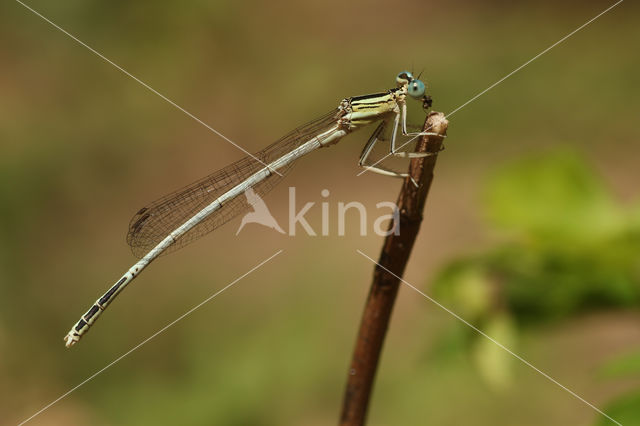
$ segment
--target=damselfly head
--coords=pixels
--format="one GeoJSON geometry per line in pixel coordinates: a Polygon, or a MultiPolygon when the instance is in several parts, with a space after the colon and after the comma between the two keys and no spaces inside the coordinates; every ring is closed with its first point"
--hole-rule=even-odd
{"type": "Polygon", "coordinates": [[[414,77],[412,73],[407,71],[403,71],[397,75],[396,80],[398,87],[407,86],[407,92],[412,98],[416,99],[420,99],[424,96],[425,92],[425,84],[420,80],[414,77]]]}
{"type": "Polygon", "coordinates": [[[407,91],[408,95],[417,100],[422,100],[424,109],[427,109],[431,107],[432,101],[431,97],[425,94],[426,90],[426,86],[419,78],[422,73],[416,78],[414,78],[413,74],[407,71],[403,71],[397,75],[396,80],[398,87],[402,87],[405,86],[407,91]]]}

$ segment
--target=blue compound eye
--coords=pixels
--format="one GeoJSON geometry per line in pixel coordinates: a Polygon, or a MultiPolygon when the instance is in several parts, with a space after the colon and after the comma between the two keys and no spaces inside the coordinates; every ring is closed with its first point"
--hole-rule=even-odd
{"type": "Polygon", "coordinates": [[[396,78],[396,81],[399,86],[401,86],[408,83],[413,80],[413,74],[407,71],[403,71],[398,74],[396,78]]]}
{"type": "Polygon", "coordinates": [[[418,99],[424,96],[425,90],[425,86],[423,82],[419,80],[415,80],[410,81],[408,85],[408,94],[413,98],[418,99]]]}

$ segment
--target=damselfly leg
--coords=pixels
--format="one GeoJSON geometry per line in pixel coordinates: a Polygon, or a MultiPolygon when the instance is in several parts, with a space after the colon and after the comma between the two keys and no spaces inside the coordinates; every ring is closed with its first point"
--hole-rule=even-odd
{"type": "MultiPolygon", "coordinates": [[[[409,177],[409,173],[403,173],[395,171],[378,163],[370,164],[367,162],[368,158],[378,140],[382,139],[380,137],[384,131],[387,121],[382,121],[377,127],[370,137],[361,154],[358,162],[359,166],[369,171],[388,176],[403,178],[409,177]]],[[[394,124],[394,131],[391,138],[394,140],[398,122],[397,115],[394,124]]],[[[414,185],[418,186],[416,182],[411,178],[414,185]]]]}
{"type": "Polygon", "coordinates": [[[437,155],[433,153],[420,153],[405,151],[400,151],[396,149],[396,138],[398,123],[401,115],[402,123],[402,135],[408,137],[413,137],[414,139],[419,136],[428,135],[438,136],[438,134],[434,132],[423,131],[421,132],[407,132],[407,109],[406,104],[403,103],[401,107],[401,114],[396,114],[394,126],[394,130],[391,137],[391,149],[390,154],[396,157],[407,158],[420,158],[428,156],[437,155]]]}
{"type": "MultiPolygon", "coordinates": [[[[362,152],[359,161],[359,166],[369,171],[388,176],[403,178],[408,177],[408,174],[395,171],[380,164],[382,160],[372,164],[367,161],[376,143],[380,140],[386,126],[389,120],[383,120],[374,131],[369,139],[362,152]]],[[[390,143],[390,151],[389,155],[402,158],[423,158],[429,156],[437,155],[437,153],[429,153],[431,152],[420,153],[405,151],[399,151],[396,147],[396,139],[400,120],[402,120],[402,135],[415,138],[425,135],[439,135],[434,132],[416,132],[410,133],[406,131],[407,127],[406,120],[406,104],[403,104],[400,113],[396,113],[393,122],[393,128],[391,132],[390,143]]],[[[401,149],[406,143],[400,146],[401,149]]],[[[417,182],[413,182],[417,187],[417,182]]]]}

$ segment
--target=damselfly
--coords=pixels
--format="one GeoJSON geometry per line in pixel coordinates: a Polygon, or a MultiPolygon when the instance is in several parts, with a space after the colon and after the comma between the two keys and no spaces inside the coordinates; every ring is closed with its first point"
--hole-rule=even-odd
{"type": "Polygon", "coordinates": [[[431,132],[408,133],[406,121],[407,110],[406,101],[407,97],[422,101],[424,110],[431,106],[431,98],[425,94],[425,84],[406,70],[396,77],[397,87],[385,92],[343,99],[335,110],[291,132],[254,155],[248,156],[182,189],[168,195],[139,210],[130,221],[127,241],[136,257],[140,258],[104,295],[100,297],[72,328],[64,339],[67,347],[74,345],[82,337],[115,297],[155,259],[162,254],[176,250],[210,232],[251,207],[242,195],[249,188],[262,197],[291,169],[295,160],[318,148],[333,145],[351,132],[371,123],[380,122],[363,149],[358,164],[368,170],[390,176],[403,177],[408,176],[377,164],[371,164],[367,161],[374,146],[388,125],[392,125],[390,143],[390,155],[408,158],[425,156],[430,154],[401,151],[396,149],[396,137],[399,125],[404,136],[420,136],[431,132]]]}

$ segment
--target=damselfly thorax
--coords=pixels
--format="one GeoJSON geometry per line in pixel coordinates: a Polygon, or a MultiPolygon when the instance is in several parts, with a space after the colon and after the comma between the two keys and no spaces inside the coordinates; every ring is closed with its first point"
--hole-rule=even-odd
{"type": "Polygon", "coordinates": [[[389,119],[395,114],[400,114],[401,110],[399,105],[404,104],[406,100],[406,92],[401,88],[392,89],[385,93],[381,93],[359,96],[345,99],[342,104],[345,105],[345,116],[343,119],[344,124],[351,130],[376,122],[382,119],[389,119]]]}

